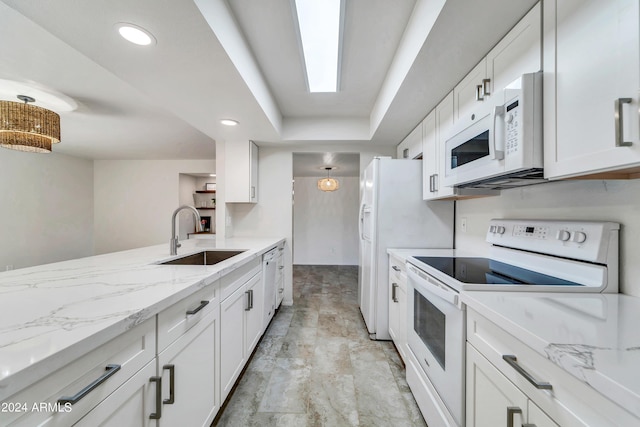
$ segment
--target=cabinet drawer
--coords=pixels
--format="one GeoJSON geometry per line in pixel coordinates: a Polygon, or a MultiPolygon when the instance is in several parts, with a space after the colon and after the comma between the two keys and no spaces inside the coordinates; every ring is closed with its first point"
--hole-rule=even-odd
{"type": "Polygon", "coordinates": [[[564,427],[587,426],[612,427],[625,425],[639,425],[640,420],[605,396],[570,374],[501,328],[472,309],[467,308],[467,340],[500,371],[558,424],[564,427]],[[538,389],[511,365],[503,359],[503,355],[515,355],[517,364],[537,381],[551,383],[552,390],[538,389]]]}
{"type": "Polygon", "coordinates": [[[156,337],[155,317],[103,345],[59,370],[50,374],[39,382],[5,400],[4,403],[14,405],[19,403],[26,408],[25,412],[2,413],[1,421],[3,426],[29,426],[66,427],[75,423],[147,364],[155,358],[156,337]],[[66,404],[58,401],[63,397],[73,397],[86,389],[99,378],[104,377],[109,365],[118,365],[120,369],[111,369],[112,375],[94,388],[74,404],[66,404]]]}
{"type": "Polygon", "coordinates": [[[158,352],[160,352],[196,324],[201,319],[219,305],[218,292],[219,282],[216,281],[190,296],[175,304],[158,314],[158,352]]]}
{"type": "Polygon", "coordinates": [[[405,262],[393,256],[390,256],[389,261],[389,283],[397,283],[406,293],[406,285],[407,279],[405,262]]]}
{"type": "Polygon", "coordinates": [[[261,256],[236,269],[220,279],[220,297],[222,301],[234,293],[239,288],[245,284],[250,278],[261,271],[261,256]]]}

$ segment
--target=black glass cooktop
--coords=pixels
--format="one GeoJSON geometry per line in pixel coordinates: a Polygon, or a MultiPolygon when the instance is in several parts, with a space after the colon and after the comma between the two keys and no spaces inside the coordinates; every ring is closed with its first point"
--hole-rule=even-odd
{"type": "Polygon", "coordinates": [[[583,286],[583,285],[533,271],[486,258],[464,257],[413,257],[419,261],[426,264],[463,283],[476,284],[529,285],[562,286],[583,286]]]}

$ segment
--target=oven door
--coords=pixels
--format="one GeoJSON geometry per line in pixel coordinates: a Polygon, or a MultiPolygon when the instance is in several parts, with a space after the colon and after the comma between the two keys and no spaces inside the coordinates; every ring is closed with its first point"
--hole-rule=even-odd
{"type": "Polygon", "coordinates": [[[464,371],[465,325],[464,306],[459,302],[459,293],[431,277],[411,264],[407,264],[408,286],[408,345],[450,413],[460,426],[463,422],[464,398],[464,371]]]}
{"type": "Polygon", "coordinates": [[[459,131],[445,142],[445,169],[444,186],[454,186],[484,179],[499,175],[504,172],[504,107],[498,106],[491,111],[487,111],[471,125],[459,131]]]}

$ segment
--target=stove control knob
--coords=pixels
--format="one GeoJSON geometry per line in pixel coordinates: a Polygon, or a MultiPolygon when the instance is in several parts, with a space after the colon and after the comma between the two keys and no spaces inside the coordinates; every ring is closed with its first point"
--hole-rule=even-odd
{"type": "Polygon", "coordinates": [[[498,228],[494,225],[491,225],[489,231],[491,233],[495,233],[497,229],[498,228]]]}
{"type": "Polygon", "coordinates": [[[556,235],[556,239],[562,241],[568,241],[570,238],[570,233],[566,230],[559,230],[556,235]]]}
{"type": "Polygon", "coordinates": [[[501,235],[505,233],[505,227],[503,226],[497,226],[496,229],[496,233],[501,234],[501,235]]]}
{"type": "Polygon", "coordinates": [[[577,231],[577,232],[572,233],[571,239],[573,242],[582,243],[586,240],[587,237],[585,233],[577,231]]]}

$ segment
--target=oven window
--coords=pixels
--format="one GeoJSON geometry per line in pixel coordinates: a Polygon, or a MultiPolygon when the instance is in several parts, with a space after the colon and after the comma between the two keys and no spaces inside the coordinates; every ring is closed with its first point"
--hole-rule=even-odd
{"type": "Polygon", "coordinates": [[[414,290],[414,317],[413,322],[415,331],[443,369],[445,369],[445,346],[446,318],[445,314],[440,311],[417,290],[414,290]]]}
{"type": "Polygon", "coordinates": [[[451,154],[451,169],[453,169],[481,158],[489,155],[489,132],[488,130],[452,149],[451,154]]]}

